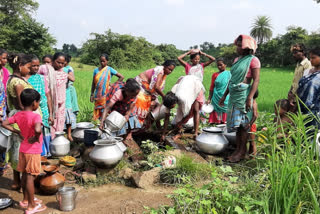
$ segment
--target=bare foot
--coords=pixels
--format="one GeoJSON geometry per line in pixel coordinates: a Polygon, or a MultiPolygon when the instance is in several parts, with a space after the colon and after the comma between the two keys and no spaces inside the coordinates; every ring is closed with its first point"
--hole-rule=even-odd
{"type": "Polygon", "coordinates": [[[240,161],[245,158],[245,155],[244,155],[240,153],[239,153],[236,155],[232,156],[228,158],[229,162],[234,163],[236,163],[240,161]]]}
{"type": "Polygon", "coordinates": [[[175,141],[181,138],[182,137],[181,134],[178,134],[173,137],[171,138],[175,141]]]}

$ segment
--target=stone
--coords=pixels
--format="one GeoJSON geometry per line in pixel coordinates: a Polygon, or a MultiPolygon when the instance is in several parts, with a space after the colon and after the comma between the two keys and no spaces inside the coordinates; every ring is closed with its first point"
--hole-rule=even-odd
{"type": "Polygon", "coordinates": [[[159,182],[160,175],[159,174],[161,170],[161,169],[159,166],[148,171],[138,172],[134,173],[132,177],[134,182],[138,188],[147,189],[153,186],[154,184],[159,182]]]}
{"type": "Polygon", "coordinates": [[[85,183],[91,181],[96,181],[96,174],[95,174],[88,172],[83,172],[81,176],[82,176],[82,178],[85,183]]]}
{"type": "Polygon", "coordinates": [[[127,168],[122,169],[119,173],[119,177],[121,178],[128,179],[132,178],[132,177],[134,173],[134,171],[130,168],[127,167],[127,168]]]}

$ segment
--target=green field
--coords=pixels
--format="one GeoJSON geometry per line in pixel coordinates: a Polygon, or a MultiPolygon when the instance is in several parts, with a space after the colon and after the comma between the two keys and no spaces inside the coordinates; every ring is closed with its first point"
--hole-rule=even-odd
{"type": "MultiPolygon", "coordinates": [[[[261,68],[261,75],[259,87],[259,97],[257,101],[259,107],[259,111],[273,112],[273,105],[275,101],[281,98],[285,98],[290,87],[293,77],[293,69],[265,68],[261,68]]],[[[90,119],[90,115],[93,108],[93,104],[89,102],[90,91],[91,87],[92,77],[94,66],[82,65],[75,63],[71,63],[75,71],[76,80],[75,85],[78,95],[78,100],[80,107],[81,111],[78,120],[86,120],[90,119]]],[[[169,91],[176,81],[180,76],[185,75],[183,67],[179,66],[167,77],[165,92],[169,91]]],[[[217,72],[217,68],[213,67],[205,68],[204,84],[206,91],[206,97],[208,97],[209,90],[211,79],[211,75],[215,72],[217,72]]],[[[134,77],[146,69],[142,69],[140,70],[117,70],[127,78],[134,77]]],[[[112,80],[114,82],[117,78],[114,77],[112,80]]]]}

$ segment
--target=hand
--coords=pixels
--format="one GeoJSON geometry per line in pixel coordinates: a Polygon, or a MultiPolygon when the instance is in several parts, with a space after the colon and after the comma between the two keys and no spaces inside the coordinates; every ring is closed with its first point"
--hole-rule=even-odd
{"type": "Polygon", "coordinates": [[[54,121],[52,116],[49,116],[48,121],[50,126],[53,126],[54,125],[54,121]]]}
{"type": "Polygon", "coordinates": [[[101,121],[99,128],[100,130],[104,131],[104,121],[101,121]]]}
{"type": "Polygon", "coordinates": [[[208,99],[206,102],[207,105],[211,103],[211,100],[208,99]]]}
{"type": "Polygon", "coordinates": [[[93,93],[90,97],[90,102],[94,102],[94,96],[93,93]]]}
{"type": "Polygon", "coordinates": [[[202,55],[206,55],[204,52],[200,51],[199,50],[199,54],[202,55]]]}
{"type": "Polygon", "coordinates": [[[224,106],[224,102],[226,98],[224,96],[220,99],[219,104],[219,106],[223,107],[224,106]]]}
{"type": "Polygon", "coordinates": [[[246,110],[247,112],[250,111],[251,107],[252,109],[252,105],[253,99],[249,97],[248,97],[246,101],[246,110]]]}
{"type": "Polygon", "coordinates": [[[31,144],[35,144],[33,143],[39,142],[39,137],[33,136],[34,137],[30,137],[28,140],[28,142],[31,144]]]}
{"type": "Polygon", "coordinates": [[[125,115],[125,118],[127,122],[128,122],[130,115],[125,115]]]}
{"type": "Polygon", "coordinates": [[[164,134],[163,134],[160,139],[160,142],[164,142],[166,137],[164,134]]]}
{"type": "Polygon", "coordinates": [[[294,98],[295,100],[294,94],[290,91],[289,90],[288,96],[288,100],[291,106],[294,106],[294,98]]]}
{"type": "Polygon", "coordinates": [[[190,55],[192,51],[192,49],[188,51],[187,54],[188,55],[190,55]]]}

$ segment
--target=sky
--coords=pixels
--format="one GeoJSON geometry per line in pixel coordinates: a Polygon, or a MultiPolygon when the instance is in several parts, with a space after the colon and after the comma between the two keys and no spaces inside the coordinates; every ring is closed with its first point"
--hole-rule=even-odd
{"type": "Polygon", "coordinates": [[[145,37],[149,42],[157,45],[163,43],[176,45],[177,48],[185,50],[194,45],[199,45],[206,41],[216,44],[223,43],[232,43],[235,38],[240,34],[249,34],[253,22],[256,17],[260,15],[265,15],[270,17],[273,28],[273,37],[286,32],[286,28],[291,25],[300,26],[311,32],[320,30],[320,5],[311,0],[116,0],[112,1],[108,0],[38,0],[40,6],[34,16],[37,20],[49,28],[49,32],[57,39],[57,47],[61,48],[64,43],[69,44],[74,44],[79,48],[90,37],[90,33],[102,33],[109,29],[113,32],[145,37]]]}

